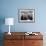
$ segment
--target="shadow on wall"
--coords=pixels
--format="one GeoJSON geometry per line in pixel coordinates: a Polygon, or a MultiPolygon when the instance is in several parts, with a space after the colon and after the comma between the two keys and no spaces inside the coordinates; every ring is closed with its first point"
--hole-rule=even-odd
{"type": "Polygon", "coordinates": [[[5,21],[5,17],[4,16],[0,16],[0,46],[3,46],[3,35],[4,33],[2,31],[2,25],[4,25],[5,21]]]}

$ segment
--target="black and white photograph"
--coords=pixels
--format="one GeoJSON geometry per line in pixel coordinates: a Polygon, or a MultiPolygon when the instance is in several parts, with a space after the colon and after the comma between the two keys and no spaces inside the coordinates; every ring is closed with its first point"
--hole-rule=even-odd
{"type": "Polygon", "coordinates": [[[18,12],[18,21],[21,22],[26,22],[29,23],[27,22],[34,23],[35,21],[35,9],[19,9],[18,12]]]}

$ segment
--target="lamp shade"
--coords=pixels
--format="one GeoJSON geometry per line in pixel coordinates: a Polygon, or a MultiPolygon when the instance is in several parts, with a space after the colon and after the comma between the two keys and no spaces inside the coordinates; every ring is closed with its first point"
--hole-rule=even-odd
{"type": "Polygon", "coordinates": [[[14,18],[5,18],[5,25],[14,25],[14,18]]]}

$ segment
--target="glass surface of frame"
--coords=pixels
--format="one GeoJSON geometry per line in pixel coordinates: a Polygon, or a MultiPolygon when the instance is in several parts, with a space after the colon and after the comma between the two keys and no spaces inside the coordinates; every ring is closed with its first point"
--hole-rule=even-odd
{"type": "Polygon", "coordinates": [[[18,9],[18,21],[24,23],[22,22],[26,23],[30,22],[28,23],[34,23],[35,21],[35,9],[18,9]]]}

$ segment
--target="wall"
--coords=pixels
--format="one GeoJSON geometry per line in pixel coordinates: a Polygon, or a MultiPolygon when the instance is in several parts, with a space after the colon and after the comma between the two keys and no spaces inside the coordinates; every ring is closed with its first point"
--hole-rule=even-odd
{"type": "MultiPolygon", "coordinates": [[[[46,31],[46,20],[45,22],[46,18],[46,8],[45,4],[46,6],[46,1],[44,0],[1,0],[1,15],[0,16],[2,16],[6,18],[7,17],[13,17],[15,19],[15,23],[14,26],[11,27],[11,31],[23,31],[21,32],[26,31],[30,31],[28,32],[35,31],[39,31],[43,32],[46,31]],[[18,9],[24,9],[22,8],[26,9],[24,8],[29,9],[27,8],[31,9],[34,8],[35,10],[35,23],[19,23],[18,20],[18,9]]],[[[6,25],[2,25],[1,28],[2,32],[8,31],[8,27],[6,25]]]]}

